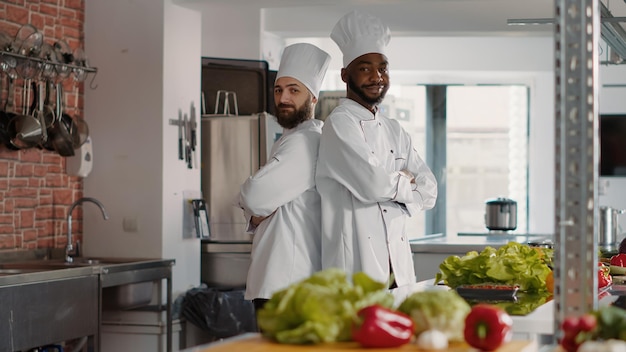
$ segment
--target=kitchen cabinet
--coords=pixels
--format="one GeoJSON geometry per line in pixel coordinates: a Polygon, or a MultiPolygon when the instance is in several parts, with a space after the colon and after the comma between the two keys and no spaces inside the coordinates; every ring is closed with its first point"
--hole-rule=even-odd
{"type": "Polygon", "coordinates": [[[93,338],[98,335],[98,274],[78,277],[37,281],[21,285],[0,286],[0,328],[0,351],[19,351],[67,340],[90,336],[93,345],[93,338]]]}

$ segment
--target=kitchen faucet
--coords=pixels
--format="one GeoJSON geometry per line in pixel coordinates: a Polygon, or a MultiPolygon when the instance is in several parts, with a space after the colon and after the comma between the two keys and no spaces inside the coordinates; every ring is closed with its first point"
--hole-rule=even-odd
{"type": "Polygon", "coordinates": [[[72,213],[75,207],[80,204],[84,202],[91,202],[95,204],[99,207],[102,212],[104,219],[108,221],[109,217],[102,203],[94,198],[88,197],[84,197],[75,201],[70,207],[67,217],[67,223],[68,229],[67,236],[66,255],[65,259],[67,263],[73,262],[72,252],[74,248],[73,249],[72,232],[72,213]]]}

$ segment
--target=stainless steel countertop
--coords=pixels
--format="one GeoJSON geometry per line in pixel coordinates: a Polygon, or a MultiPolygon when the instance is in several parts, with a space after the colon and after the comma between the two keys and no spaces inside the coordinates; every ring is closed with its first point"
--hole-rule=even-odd
{"type": "Polygon", "coordinates": [[[496,248],[501,246],[510,242],[526,243],[545,238],[551,238],[553,235],[545,234],[510,234],[506,233],[486,234],[471,234],[438,234],[428,235],[422,238],[414,239],[410,241],[411,249],[413,253],[466,253],[470,251],[480,251],[489,246],[496,248]]]}
{"type": "Polygon", "coordinates": [[[13,260],[0,262],[0,287],[10,285],[20,285],[44,281],[59,280],[83,276],[101,275],[103,286],[109,286],[108,281],[125,281],[129,282],[146,281],[153,278],[164,277],[168,275],[176,260],[170,259],[130,258],[89,258],[94,261],[88,264],[81,260],[74,263],[65,263],[63,259],[45,259],[13,260]],[[133,278],[127,278],[127,273],[132,274],[133,278]],[[2,269],[6,269],[7,273],[2,273],[2,269]],[[8,272],[15,269],[15,273],[8,272]]]}

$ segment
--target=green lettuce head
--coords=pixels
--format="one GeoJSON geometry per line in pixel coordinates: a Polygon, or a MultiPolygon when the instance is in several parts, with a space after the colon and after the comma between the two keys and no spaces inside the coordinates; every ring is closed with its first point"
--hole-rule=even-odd
{"type": "Polygon", "coordinates": [[[364,273],[355,273],[350,282],[343,270],[333,268],[321,271],[302,281],[275,293],[265,305],[257,314],[257,322],[264,335],[280,343],[299,344],[308,344],[326,342],[349,341],[351,337],[351,325],[356,316],[359,309],[372,304],[379,304],[390,308],[394,302],[394,298],[383,283],[376,282],[364,273]]]}

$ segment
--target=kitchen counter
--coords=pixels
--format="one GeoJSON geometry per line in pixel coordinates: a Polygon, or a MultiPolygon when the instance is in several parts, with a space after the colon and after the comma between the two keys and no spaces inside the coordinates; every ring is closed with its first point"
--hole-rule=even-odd
{"type": "Polygon", "coordinates": [[[510,242],[526,243],[539,240],[551,238],[553,235],[545,234],[531,234],[497,233],[490,234],[486,233],[463,233],[459,234],[438,234],[428,235],[421,238],[414,239],[410,241],[411,249],[413,253],[462,253],[464,254],[470,251],[481,251],[487,246],[498,247],[510,242]]]}
{"type": "MultiPolygon", "coordinates": [[[[355,351],[417,351],[433,351],[418,348],[415,344],[410,343],[400,347],[390,348],[378,348],[374,349],[361,347],[355,342],[332,343],[313,345],[300,345],[280,344],[272,342],[255,333],[248,333],[216,342],[184,350],[188,352],[223,352],[237,351],[270,352],[297,352],[318,351],[322,350],[328,352],[355,351]]],[[[533,352],[539,350],[535,341],[513,341],[502,346],[493,352],[533,352]]],[[[453,343],[446,349],[440,351],[453,352],[471,352],[476,350],[463,343],[453,343]]]]}

